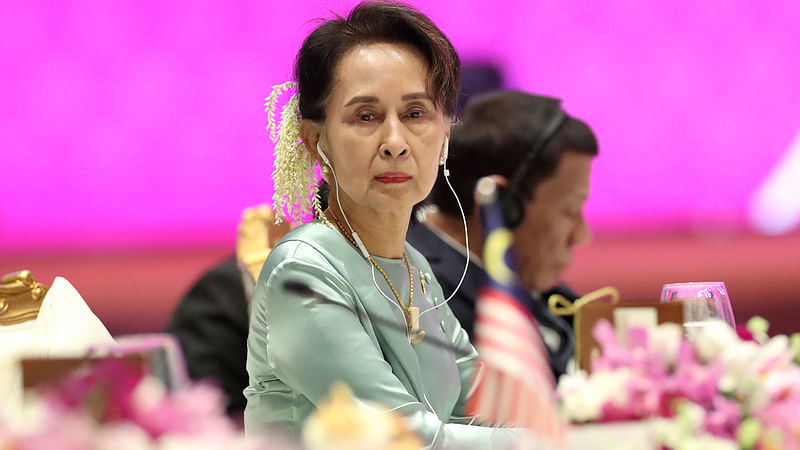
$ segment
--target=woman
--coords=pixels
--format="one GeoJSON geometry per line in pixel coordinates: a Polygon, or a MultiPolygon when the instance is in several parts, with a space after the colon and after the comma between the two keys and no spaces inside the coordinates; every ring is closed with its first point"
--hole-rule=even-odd
{"type": "Polygon", "coordinates": [[[504,447],[515,438],[510,430],[472,425],[464,410],[473,380],[476,352],[444,301],[444,295],[425,259],[405,242],[412,207],[426,197],[446,156],[449,125],[454,113],[460,78],[459,60],[450,42],[428,18],[407,6],[390,3],[361,3],[348,16],[326,21],[306,38],[296,60],[295,75],[298,81],[297,105],[302,122],[295,124],[294,97],[285,109],[276,158],[276,212],[288,207],[297,219],[314,208],[317,219],[293,230],[273,248],[258,279],[251,316],[247,366],[250,382],[244,393],[248,401],[244,422],[248,431],[264,424],[281,424],[296,433],[338,379],[347,383],[358,398],[380,403],[405,416],[426,444],[458,448],[504,447]],[[315,184],[311,170],[316,163],[331,186],[328,208],[324,212],[306,201],[315,184]]]}

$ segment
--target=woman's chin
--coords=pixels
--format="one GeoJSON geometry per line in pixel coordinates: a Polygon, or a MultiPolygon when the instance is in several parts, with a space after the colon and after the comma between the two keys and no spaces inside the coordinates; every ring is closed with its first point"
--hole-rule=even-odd
{"type": "Polygon", "coordinates": [[[409,209],[426,198],[426,195],[421,195],[421,193],[407,189],[393,187],[386,189],[382,189],[375,193],[370,203],[373,204],[374,209],[381,210],[402,210],[409,209]]]}

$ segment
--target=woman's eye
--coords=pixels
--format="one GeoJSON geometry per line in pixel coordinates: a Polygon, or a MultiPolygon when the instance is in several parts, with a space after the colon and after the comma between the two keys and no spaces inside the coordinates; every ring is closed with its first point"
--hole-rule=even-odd
{"type": "Polygon", "coordinates": [[[421,110],[413,110],[409,112],[408,115],[410,118],[415,119],[422,118],[424,114],[425,113],[421,110]]]}
{"type": "Polygon", "coordinates": [[[374,114],[370,113],[362,113],[360,114],[359,115],[359,120],[363,121],[364,122],[368,122],[374,119],[374,114]]]}

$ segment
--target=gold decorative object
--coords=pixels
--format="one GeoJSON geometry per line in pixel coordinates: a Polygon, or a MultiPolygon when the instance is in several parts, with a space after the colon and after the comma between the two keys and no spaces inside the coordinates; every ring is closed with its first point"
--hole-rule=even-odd
{"type": "Polygon", "coordinates": [[[554,314],[560,316],[571,315],[575,315],[581,307],[588,303],[595,301],[610,295],[610,303],[617,304],[621,298],[619,292],[615,287],[607,286],[591,292],[577,299],[573,302],[558,294],[551,295],[548,299],[548,308],[554,314]]]}
{"type": "Polygon", "coordinates": [[[574,321],[575,351],[575,357],[578,368],[588,370],[590,362],[596,355],[599,350],[589,342],[584,342],[588,339],[594,342],[591,333],[584,333],[581,329],[582,318],[580,312],[582,307],[588,304],[605,297],[610,297],[609,304],[614,305],[619,304],[620,296],[619,292],[615,287],[607,286],[591,292],[577,299],[573,302],[558,294],[554,294],[548,297],[548,308],[554,315],[561,316],[574,315],[574,321]],[[591,348],[589,355],[585,355],[586,348],[591,348]]]}
{"type": "Polygon", "coordinates": [[[425,275],[421,269],[419,272],[420,283],[423,294],[427,295],[427,287],[425,279],[425,275]]]}
{"type": "Polygon", "coordinates": [[[0,282],[0,326],[11,325],[33,320],[37,317],[42,301],[48,291],[48,287],[35,281],[33,274],[28,269],[3,276],[0,282]]]}

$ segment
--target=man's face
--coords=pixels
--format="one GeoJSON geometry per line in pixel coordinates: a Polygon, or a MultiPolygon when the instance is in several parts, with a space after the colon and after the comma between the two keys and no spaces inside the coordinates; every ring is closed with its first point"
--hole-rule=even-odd
{"type": "Polygon", "coordinates": [[[528,290],[545,291],[555,286],[561,273],[568,267],[572,258],[572,248],[577,245],[589,243],[591,235],[583,216],[583,208],[588,196],[592,156],[571,151],[567,151],[562,157],[555,173],[537,186],[532,199],[523,199],[525,206],[525,218],[518,228],[514,229],[514,243],[515,253],[523,283],[528,290]]]}

